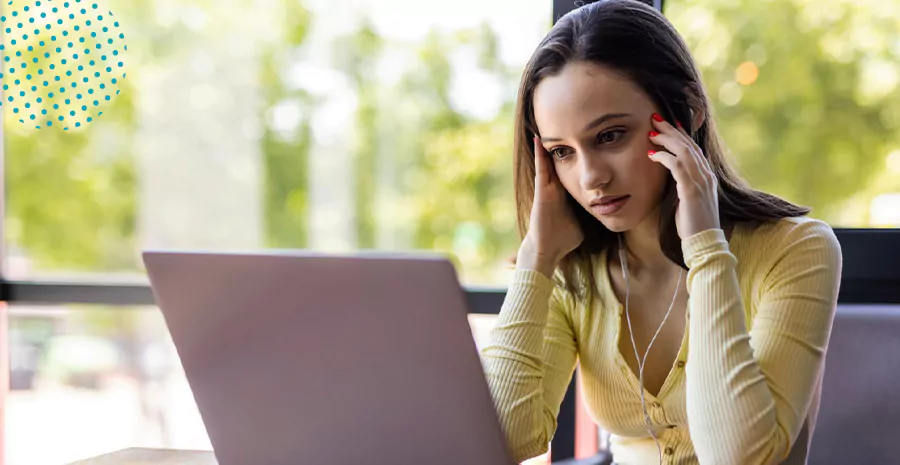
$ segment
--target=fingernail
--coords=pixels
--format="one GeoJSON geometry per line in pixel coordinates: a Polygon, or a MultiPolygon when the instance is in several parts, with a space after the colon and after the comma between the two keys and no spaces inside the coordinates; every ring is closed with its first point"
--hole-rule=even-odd
{"type": "Polygon", "coordinates": [[[654,120],[658,122],[663,122],[664,120],[662,116],[657,113],[653,113],[652,117],[653,119],[654,120]]]}
{"type": "Polygon", "coordinates": [[[661,134],[660,133],[656,131],[650,131],[649,134],[650,139],[651,138],[656,137],[661,134]]]}
{"type": "Polygon", "coordinates": [[[683,129],[683,128],[682,124],[678,121],[676,121],[676,123],[678,127],[683,129]]]}
{"type": "Polygon", "coordinates": [[[657,152],[653,150],[649,150],[647,154],[648,156],[652,156],[657,152]]]}

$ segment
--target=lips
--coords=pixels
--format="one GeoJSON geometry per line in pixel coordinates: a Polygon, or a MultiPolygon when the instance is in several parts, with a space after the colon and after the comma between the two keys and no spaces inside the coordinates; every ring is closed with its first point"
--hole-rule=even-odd
{"type": "Polygon", "coordinates": [[[601,215],[611,215],[621,210],[630,198],[631,197],[627,195],[614,197],[605,198],[600,202],[592,203],[592,210],[601,215]]]}
{"type": "Polygon", "coordinates": [[[619,195],[621,196],[605,198],[601,201],[594,204],[595,205],[608,205],[612,203],[623,199],[629,196],[625,195],[619,195]]]}

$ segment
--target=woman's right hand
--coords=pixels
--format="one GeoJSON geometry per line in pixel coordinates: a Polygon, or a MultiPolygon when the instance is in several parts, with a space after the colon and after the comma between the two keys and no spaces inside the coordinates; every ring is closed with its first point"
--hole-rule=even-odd
{"type": "Polygon", "coordinates": [[[528,230],[519,251],[517,262],[519,267],[538,270],[549,277],[562,259],[581,244],[584,238],[583,233],[567,201],[567,192],[557,175],[551,157],[536,136],[533,140],[535,159],[535,190],[528,230]]]}

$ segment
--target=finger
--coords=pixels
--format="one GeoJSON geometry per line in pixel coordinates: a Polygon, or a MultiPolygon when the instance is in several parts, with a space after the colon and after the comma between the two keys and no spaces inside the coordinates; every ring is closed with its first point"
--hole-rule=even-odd
{"type": "Polygon", "coordinates": [[[683,138],[671,132],[667,133],[663,133],[651,131],[648,136],[650,141],[655,145],[663,147],[666,151],[679,159],[687,170],[694,172],[699,172],[702,168],[698,159],[694,152],[693,147],[686,142],[683,138]]]}
{"type": "Polygon", "coordinates": [[[650,150],[648,153],[648,157],[653,161],[661,164],[667,168],[672,173],[673,177],[678,184],[682,184],[687,183],[690,179],[684,167],[684,162],[673,153],[665,151],[658,151],[650,150]]]}
{"type": "Polygon", "coordinates": [[[655,131],[651,131],[648,135],[650,141],[657,146],[663,147],[668,151],[677,156],[688,157],[692,149],[690,145],[685,142],[683,138],[671,133],[663,133],[655,131]]]}
{"type": "Polygon", "coordinates": [[[676,121],[676,129],[681,133],[686,136],[686,137],[691,138],[684,127],[680,122],[681,121],[676,121]]]}
{"type": "Polygon", "coordinates": [[[691,152],[694,156],[701,171],[711,176],[715,176],[709,160],[706,156],[704,151],[697,144],[692,141],[691,145],[693,148],[691,152]]]}
{"type": "Polygon", "coordinates": [[[691,158],[695,163],[698,170],[711,172],[710,168],[701,148],[695,142],[687,133],[682,125],[676,121],[677,127],[666,121],[657,113],[652,114],[652,124],[656,130],[650,134],[657,132],[670,137],[671,143],[662,144],[666,149],[675,154],[687,158],[691,158]]]}
{"type": "Polygon", "coordinates": [[[554,158],[542,145],[538,137],[536,140],[536,157],[539,159],[535,162],[540,162],[543,176],[541,181],[547,186],[562,186],[561,182],[557,175],[556,166],[554,162],[554,158]]]}
{"type": "Polygon", "coordinates": [[[678,186],[680,192],[693,192],[702,191],[709,187],[712,177],[705,174],[700,174],[696,172],[692,172],[685,167],[690,164],[684,161],[685,157],[678,157],[671,153],[666,151],[652,151],[647,152],[650,159],[663,165],[671,172],[678,186]]]}
{"type": "Polygon", "coordinates": [[[686,143],[690,143],[694,142],[690,138],[684,131],[677,128],[664,119],[657,113],[652,114],[652,125],[656,131],[665,134],[669,134],[682,140],[686,143]]]}
{"type": "Polygon", "coordinates": [[[660,134],[658,145],[662,145],[669,151],[677,155],[693,159],[696,164],[698,169],[705,170],[711,173],[711,170],[701,148],[697,145],[693,139],[688,136],[683,127],[676,127],[663,120],[662,117],[655,113],[652,118],[652,122],[659,131],[651,131],[651,141],[657,140],[656,134],[660,134]]]}
{"type": "Polygon", "coordinates": [[[680,122],[676,121],[676,127],[681,134],[687,139],[694,148],[695,152],[698,156],[701,167],[706,169],[712,175],[712,169],[710,163],[703,150],[690,134],[688,134],[685,128],[680,122]]]}
{"type": "Polygon", "coordinates": [[[704,154],[699,148],[697,151],[698,155],[697,157],[699,161],[700,169],[710,176],[715,176],[711,166],[710,162],[704,154]]]}
{"type": "Polygon", "coordinates": [[[546,165],[548,168],[548,182],[555,185],[560,186],[562,185],[556,171],[556,166],[555,159],[551,153],[547,152],[542,146],[542,150],[544,150],[544,158],[546,161],[546,165]]]}
{"type": "Polygon", "coordinates": [[[549,162],[547,154],[538,137],[534,136],[533,140],[534,148],[533,146],[535,169],[535,182],[536,186],[545,185],[549,183],[549,168],[548,166],[549,162]]]}

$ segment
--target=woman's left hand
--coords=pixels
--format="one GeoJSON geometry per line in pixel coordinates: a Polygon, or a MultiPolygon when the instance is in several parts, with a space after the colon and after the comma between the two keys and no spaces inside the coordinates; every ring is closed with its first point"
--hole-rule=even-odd
{"type": "Polygon", "coordinates": [[[654,145],[665,147],[665,151],[651,151],[647,153],[652,161],[660,163],[670,170],[677,184],[677,192],[679,203],[676,212],[676,225],[679,236],[682,240],[709,229],[721,229],[718,211],[717,179],[701,149],[684,131],[671,125],[658,114],[654,113],[651,119],[655,131],[650,131],[649,138],[654,145]]]}

